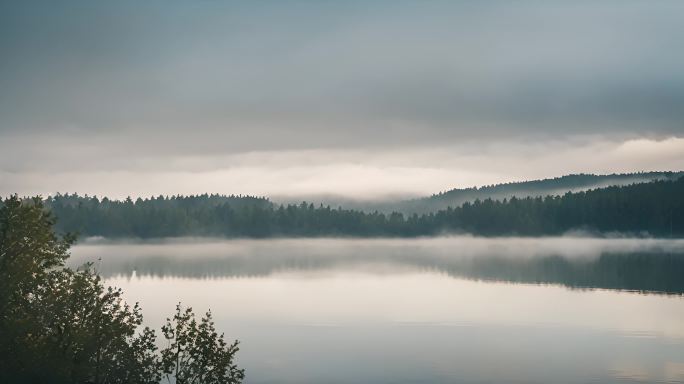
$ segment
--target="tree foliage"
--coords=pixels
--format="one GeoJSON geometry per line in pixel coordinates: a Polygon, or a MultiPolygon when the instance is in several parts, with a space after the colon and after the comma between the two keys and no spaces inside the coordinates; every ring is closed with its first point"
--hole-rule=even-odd
{"type": "Polygon", "coordinates": [[[167,319],[167,324],[162,327],[162,333],[168,342],[168,347],[163,350],[161,363],[164,374],[171,383],[171,377],[175,378],[177,384],[204,383],[240,383],[244,377],[244,371],[238,368],[233,362],[234,356],[239,349],[237,341],[229,345],[225,342],[223,334],[219,335],[216,331],[210,311],[198,322],[191,308],[183,309],[179,303],[172,319],[167,319]]]}
{"type": "MultiPolygon", "coordinates": [[[[0,383],[159,383],[163,374],[170,379],[180,372],[168,372],[166,363],[173,344],[158,352],[155,332],[148,328],[141,328],[143,318],[139,304],[130,305],[124,301],[121,290],[104,286],[99,275],[88,264],[76,271],[63,266],[74,238],[71,234],[60,238],[53,232],[54,218],[44,207],[41,199],[21,200],[14,196],[4,200],[0,212],[0,383]]],[[[227,345],[222,335],[217,335],[209,316],[196,328],[198,336],[193,340],[195,348],[185,350],[185,358],[195,362],[193,373],[202,378],[201,383],[240,383],[245,374],[233,364],[238,344],[227,345]]],[[[195,318],[189,309],[185,315],[195,318]]],[[[176,382],[197,382],[180,380],[176,382]]]]}

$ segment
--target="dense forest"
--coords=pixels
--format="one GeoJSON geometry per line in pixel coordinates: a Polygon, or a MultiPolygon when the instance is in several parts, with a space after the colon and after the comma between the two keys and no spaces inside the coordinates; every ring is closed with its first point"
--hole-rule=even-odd
{"type": "Polygon", "coordinates": [[[73,195],[58,195],[46,199],[46,204],[59,219],[58,230],[65,232],[76,232],[83,236],[126,237],[148,238],[182,236],[262,237],[283,236],[427,236],[455,232],[489,236],[510,235],[534,236],[539,235],[556,235],[577,229],[600,232],[619,232],[660,236],[684,236],[684,178],[566,193],[560,196],[476,200],[433,213],[405,215],[396,212],[390,214],[335,208],[303,202],[299,204],[277,205],[264,198],[214,195],[159,197],[144,199],[118,201],[73,195]]]}

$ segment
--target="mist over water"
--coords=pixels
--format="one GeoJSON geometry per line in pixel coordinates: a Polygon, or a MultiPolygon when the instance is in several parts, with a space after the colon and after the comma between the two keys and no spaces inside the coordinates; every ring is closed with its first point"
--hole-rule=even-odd
{"type": "Polygon", "coordinates": [[[471,256],[529,257],[536,256],[559,256],[571,258],[586,258],[595,257],[607,252],[657,252],[680,253],[684,252],[684,239],[640,238],[627,237],[619,238],[599,238],[576,235],[560,237],[492,237],[452,236],[417,238],[378,238],[366,239],[344,238],[287,238],[265,239],[232,239],[183,237],[178,238],[147,240],[112,240],[100,238],[87,238],[75,248],[71,259],[73,263],[81,262],[89,257],[102,256],[103,250],[117,250],[126,251],[116,258],[138,259],[142,256],[190,257],[194,260],[210,257],[232,257],[239,256],[283,258],[301,256],[342,256],[350,258],[361,256],[366,260],[370,257],[396,255],[403,253],[422,252],[431,255],[448,255],[458,257],[471,256]],[[378,253],[361,255],[351,251],[372,251],[378,253]]]}
{"type": "Polygon", "coordinates": [[[546,238],[485,238],[458,236],[435,238],[403,239],[301,239],[237,240],[190,238],[133,242],[90,239],[73,248],[72,266],[92,260],[109,284],[123,288],[127,300],[140,302],[146,313],[145,323],[157,327],[179,301],[201,311],[211,309],[219,329],[242,341],[238,364],[246,368],[249,383],[472,383],[491,382],[524,383],[684,383],[684,244],[684,240],[619,238],[550,237],[546,238]]]}
{"type": "Polygon", "coordinates": [[[617,289],[682,294],[684,290],[684,240],[620,238],[551,237],[547,238],[487,238],[457,236],[453,237],[409,239],[314,239],[230,240],[191,238],[138,242],[114,242],[92,239],[77,247],[70,262],[74,266],[93,261],[103,276],[141,276],[209,278],[263,276],[290,271],[313,273],[330,270],[348,270],[374,274],[423,271],[431,271],[459,278],[531,283],[561,284],[572,287],[617,289]]]}

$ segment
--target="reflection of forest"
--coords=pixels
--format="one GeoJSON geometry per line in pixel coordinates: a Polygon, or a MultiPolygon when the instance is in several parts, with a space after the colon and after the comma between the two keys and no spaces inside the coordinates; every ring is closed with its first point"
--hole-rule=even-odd
{"type": "Polygon", "coordinates": [[[104,276],[131,276],[134,272],[137,276],[209,278],[263,276],[282,271],[303,271],[352,268],[369,272],[395,270],[434,271],[460,278],[518,283],[547,284],[558,284],[575,288],[596,288],[672,294],[684,294],[684,253],[649,252],[645,253],[604,253],[594,258],[570,258],[558,256],[519,257],[484,255],[464,257],[427,254],[333,255],[233,255],[225,257],[208,257],[140,256],[133,258],[109,257],[97,267],[104,276]]]}

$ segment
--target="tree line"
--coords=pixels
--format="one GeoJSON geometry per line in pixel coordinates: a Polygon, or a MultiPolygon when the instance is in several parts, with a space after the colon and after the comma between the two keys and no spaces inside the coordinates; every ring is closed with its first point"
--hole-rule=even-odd
{"type": "Polygon", "coordinates": [[[76,232],[84,236],[152,238],[157,237],[191,236],[254,237],[295,236],[356,236],[363,237],[386,236],[426,236],[457,232],[488,236],[517,235],[525,236],[558,235],[576,229],[600,232],[620,232],[658,236],[684,236],[684,177],[674,180],[665,180],[539,197],[476,200],[432,213],[406,215],[396,212],[389,214],[331,207],[303,202],[299,204],[277,205],[261,197],[212,195],[159,197],[133,200],[129,198],[122,201],[75,195],[57,195],[46,199],[45,203],[60,220],[58,230],[76,232]]]}

